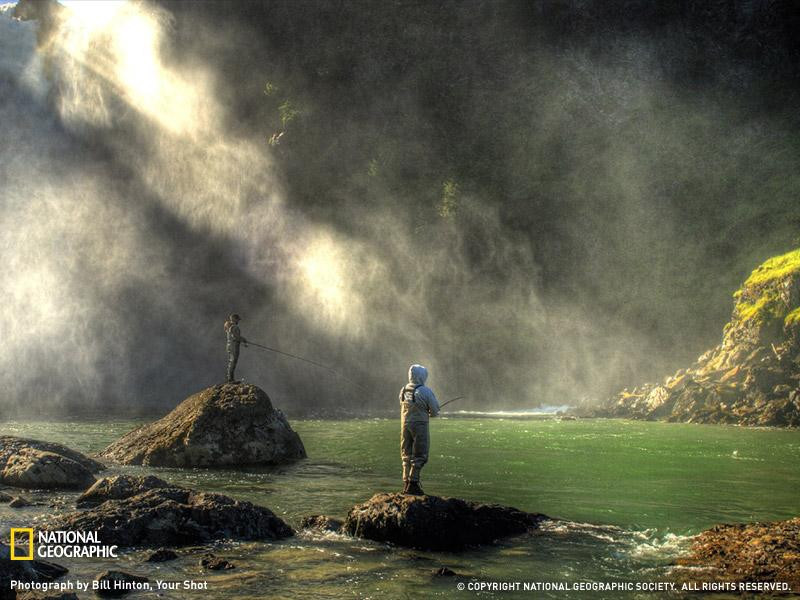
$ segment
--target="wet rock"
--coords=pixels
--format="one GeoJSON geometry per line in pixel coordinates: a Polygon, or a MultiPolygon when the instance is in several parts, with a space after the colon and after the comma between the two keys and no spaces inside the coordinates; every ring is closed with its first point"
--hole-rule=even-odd
{"type": "Polygon", "coordinates": [[[340,532],[343,526],[343,522],[337,519],[323,515],[315,515],[304,517],[301,522],[301,528],[315,530],[323,532],[340,532]]]}
{"type": "Polygon", "coordinates": [[[701,572],[706,580],[715,581],[782,582],[789,584],[794,592],[800,592],[800,517],[791,520],[763,523],[719,525],[703,532],[695,538],[689,555],[678,560],[680,566],[693,568],[685,577],[689,580],[698,580],[701,572]],[[697,571],[697,567],[702,567],[703,571],[697,571]]]}
{"type": "Polygon", "coordinates": [[[24,448],[16,455],[9,457],[4,468],[0,473],[0,479],[7,485],[31,489],[81,489],[91,485],[95,480],[90,471],[77,462],[63,456],[50,452],[28,448],[24,448]]]}
{"type": "Polygon", "coordinates": [[[10,503],[13,498],[14,497],[10,495],[0,491],[0,503],[10,503]]]}
{"type": "Polygon", "coordinates": [[[200,559],[200,566],[208,570],[227,570],[234,569],[235,565],[226,560],[216,556],[211,553],[207,553],[200,559]]]}
{"type": "Polygon", "coordinates": [[[0,436],[0,483],[14,487],[20,487],[32,489],[79,489],[87,487],[94,482],[93,474],[105,468],[102,464],[64,446],[58,444],[10,436],[0,436]]]}
{"type": "Polygon", "coordinates": [[[165,562],[177,559],[179,556],[174,550],[163,548],[161,548],[149,555],[145,562],[165,562]]]}
{"type": "Polygon", "coordinates": [[[174,487],[161,479],[151,475],[146,476],[116,475],[109,477],[105,477],[98,480],[76,500],[77,507],[82,508],[95,506],[109,499],[123,499],[131,497],[151,489],[174,487]]]}
{"type": "Polygon", "coordinates": [[[348,514],[344,527],[345,532],[354,536],[416,548],[434,550],[461,550],[471,546],[490,543],[499,538],[524,533],[537,527],[547,516],[528,513],[510,507],[480,504],[456,498],[444,498],[436,496],[413,496],[390,493],[376,494],[367,502],[354,506],[348,514]]]}
{"type": "Polygon", "coordinates": [[[28,507],[34,505],[30,501],[25,498],[21,496],[11,498],[13,499],[9,503],[9,507],[14,508],[21,508],[28,507]]]}
{"type": "Polygon", "coordinates": [[[149,579],[144,577],[117,570],[108,570],[94,578],[99,587],[95,592],[98,596],[105,597],[120,597],[134,591],[145,589],[149,579]]]}
{"type": "Polygon", "coordinates": [[[65,446],[60,444],[25,438],[21,438],[13,436],[3,435],[0,438],[0,464],[5,464],[9,457],[27,448],[49,452],[62,456],[76,462],[92,473],[96,473],[106,469],[103,464],[65,446]]]}
{"type": "MultiPolygon", "coordinates": [[[[28,561],[10,560],[10,546],[0,543],[0,600],[13,599],[14,596],[10,589],[10,581],[15,580],[26,582],[45,582],[52,581],[68,573],[68,569],[57,564],[39,560],[28,561]]],[[[26,553],[27,549],[20,548],[20,552],[26,553]]]]}
{"type": "Polygon", "coordinates": [[[198,467],[267,464],[279,463],[307,457],[299,436],[291,427],[284,415],[273,407],[266,393],[255,385],[237,384],[225,384],[208,388],[188,398],[161,420],[135,429],[105,449],[100,456],[125,464],[183,467],[198,467]]]}
{"type": "Polygon", "coordinates": [[[97,531],[103,543],[127,547],[135,546],[156,547],[201,544],[220,539],[261,540],[281,539],[293,535],[293,530],[269,509],[219,494],[198,492],[180,487],[150,489],[129,498],[108,500],[90,509],[57,517],[48,525],[51,530],[68,530],[97,531]]]}
{"type": "Polygon", "coordinates": [[[450,577],[458,575],[456,572],[448,568],[443,566],[438,569],[434,570],[433,576],[438,577],[450,577]]]}

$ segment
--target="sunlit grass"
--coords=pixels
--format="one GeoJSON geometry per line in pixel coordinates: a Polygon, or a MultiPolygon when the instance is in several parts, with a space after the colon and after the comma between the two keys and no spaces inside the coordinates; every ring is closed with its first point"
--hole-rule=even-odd
{"type": "Polygon", "coordinates": [[[785,324],[789,326],[800,321],[800,307],[789,306],[780,293],[779,289],[773,284],[794,273],[800,273],[800,248],[785,254],[771,258],[755,269],[734,296],[737,301],[736,310],[738,317],[743,321],[752,321],[758,323],[763,323],[773,319],[785,318],[785,324]]]}
{"type": "Polygon", "coordinates": [[[785,254],[771,258],[754,270],[744,284],[745,289],[763,285],[784,277],[795,272],[800,272],[800,248],[785,254]]]}

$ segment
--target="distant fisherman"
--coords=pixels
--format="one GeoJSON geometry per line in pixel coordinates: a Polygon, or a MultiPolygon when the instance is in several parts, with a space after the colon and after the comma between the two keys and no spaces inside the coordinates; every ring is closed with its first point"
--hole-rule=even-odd
{"type": "Polygon", "coordinates": [[[402,388],[399,398],[401,405],[401,454],[403,469],[404,493],[412,495],[425,495],[420,485],[420,473],[423,466],[427,463],[429,454],[429,418],[439,415],[439,404],[432,390],[424,385],[428,376],[427,370],[423,365],[414,364],[409,369],[408,378],[410,382],[402,388]]]}
{"type": "Polygon", "coordinates": [[[243,343],[246,348],[248,346],[247,341],[241,334],[238,324],[242,318],[237,314],[231,314],[224,326],[227,340],[226,349],[228,354],[227,383],[233,383],[235,369],[238,361],[240,348],[240,343],[243,343]]]}

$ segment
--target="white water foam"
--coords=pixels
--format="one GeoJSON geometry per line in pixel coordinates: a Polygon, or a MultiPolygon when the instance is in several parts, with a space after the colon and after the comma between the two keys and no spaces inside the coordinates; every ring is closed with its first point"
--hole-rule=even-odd
{"type": "Polygon", "coordinates": [[[562,535],[574,535],[587,536],[606,543],[616,545],[618,550],[638,561],[660,561],[670,559],[686,552],[694,536],[660,531],[656,529],[634,530],[628,530],[612,525],[599,525],[588,523],[564,521],[547,521],[540,525],[540,532],[562,535]]]}

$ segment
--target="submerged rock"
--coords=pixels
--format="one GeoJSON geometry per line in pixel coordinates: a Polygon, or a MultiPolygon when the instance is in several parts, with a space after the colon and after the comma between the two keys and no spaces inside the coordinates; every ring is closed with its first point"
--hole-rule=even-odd
{"type": "MultiPolygon", "coordinates": [[[[45,582],[52,581],[68,573],[68,569],[57,564],[45,561],[37,560],[30,561],[10,559],[10,547],[0,542],[0,600],[13,599],[16,593],[10,590],[10,582],[14,580],[26,582],[45,582]]],[[[25,548],[22,552],[28,552],[25,548]]]]}
{"type": "Polygon", "coordinates": [[[104,465],[62,445],[43,441],[7,436],[0,436],[0,483],[11,486],[32,489],[78,489],[85,488],[95,482],[92,474],[105,469],[104,465]]]}
{"type": "Polygon", "coordinates": [[[234,569],[235,565],[226,560],[216,556],[211,553],[207,553],[200,559],[200,566],[208,570],[227,570],[234,569]]]}
{"type": "Polygon", "coordinates": [[[200,544],[221,539],[254,540],[272,540],[285,538],[294,534],[293,530],[269,509],[219,494],[198,492],[179,487],[149,489],[128,498],[108,500],[86,511],[79,511],[58,517],[48,524],[51,530],[97,531],[103,543],[127,547],[137,546],[154,547],[200,544]]]}
{"type": "Polygon", "coordinates": [[[450,577],[455,576],[458,574],[452,570],[447,567],[443,566],[433,571],[433,577],[450,577]]]}
{"type": "Polygon", "coordinates": [[[436,496],[413,496],[394,493],[382,493],[374,496],[366,502],[353,507],[348,514],[344,526],[345,532],[358,537],[410,547],[433,550],[461,550],[471,546],[490,543],[499,538],[524,533],[537,527],[542,521],[547,519],[546,515],[527,513],[510,507],[475,503],[456,498],[444,498],[436,496]]]}
{"type": "Polygon", "coordinates": [[[177,559],[179,556],[174,550],[163,548],[161,548],[149,555],[145,562],[165,562],[177,559]]]}
{"type": "Polygon", "coordinates": [[[208,388],[186,399],[170,413],[158,421],[135,429],[105,449],[100,456],[125,464],[183,467],[199,467],[264,464],[274,464],[307,457],[299,436],[292,428],[283,414],[274,409],[267,394],[257,386],[242,384],[225,384],[208,388]]]}
{"type": "Polygon", "coordinates": [[[695,537],[689,556],[679,559],[678,565],[693,568],[688,577],[692,580],[703,579],[715,581],[750,582],[782,582],[788,584],[794,592],[800,592],[800,517],[791,520],[763,523],[717,525],[695,537]],[[704,568],[702,578],[698,574],[697,567],[704,568]]]}
{"type": "Polygon", "coordinates": [[[8,503],[12,501],[14,497],[10,495],[0,491],[0,503],[8,503]]]}
{"type": "Polygon", "coordinates": [[[21,496],[20,496],[11,499],[9,503],[9,508],[21,508],[28,507],[33,505],[29,500],[21,496]]]}
{"type": "Polygon", "coordinates": [[[123,499],[131,497],[151,489],[175,487],[161,479],[151,475],[143,476],[122,475],[100,478],[76,500],[76,506],[80,508],[92,507],[110,499],[123,499]]]}
{"type": "Polygon", "coordinates": [[[342,521],[325,515],[311,515],[303,518],[301,522],[301,528],[325,532],[340,532],[344,525],[342,521]]]}
{"type": "Polygon", "coordinates": [[[99,596],[104,597],[121,597],[133,591],[144,589],[143,586],[148,583],[148,578],[117,570],[108,570],[97,576],[94,581],[98,583],[98,588],[95,593],[99,596]]]}
{"type": "Polygon", "coordinates": [[[693,366],[680,370],[659,384],[645,384],[630,391],[626,389],[600,406],[584,406],[577,411],[581,415],[705,423],[726,423],[755,426],[781,426],[800,427],[800,249],[767,261],[755,270],[734,295],[734,307],[730,321],[724,328],[721,343],[698,358],[693,366]]]}

